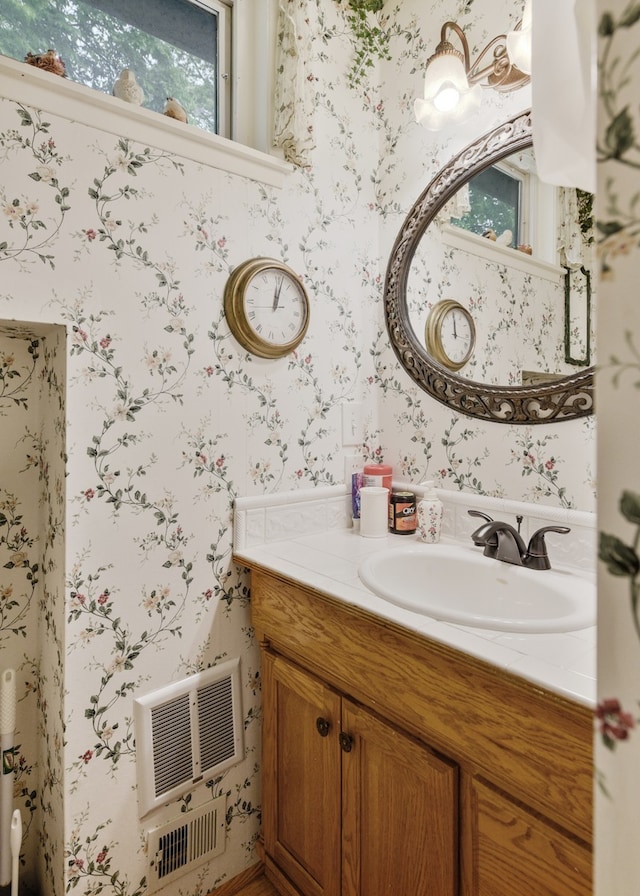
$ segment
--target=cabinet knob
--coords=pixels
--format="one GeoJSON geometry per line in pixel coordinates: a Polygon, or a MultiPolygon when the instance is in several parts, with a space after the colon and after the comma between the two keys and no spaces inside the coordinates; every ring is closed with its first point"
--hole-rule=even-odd
{"type": "Polygon", "coordinates": [[[316,726],[317,730],[321,737],[327,737],[329,733],[330,729],[330,723],[328,720],[321,717],[318,717],[316,721],[316,726]]]}
{"type": "Polygon", "coordinates": [[[347,753],[351,751],[353,746],[353,737],[350,735],[343,732],[339,736],[339,742],[341,747],[343,751],[347,753]]]}

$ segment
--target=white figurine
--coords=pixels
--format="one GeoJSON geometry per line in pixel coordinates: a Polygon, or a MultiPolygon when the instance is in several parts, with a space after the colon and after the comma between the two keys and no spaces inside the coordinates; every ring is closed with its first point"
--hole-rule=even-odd
{"type": "Polygon", "coordinates": [[[144,93],[137,81],[134,73],[130,69],[124,68],[121,72],[113,87],[113,95],[122,100],[135,105],[142,105],[144,98],[144,93]]]}
{"type": "Polygon", "coordinates": [[[179,102],[175,99],[171,97],[166,97],[166,104],[163,113],[165,115],[185,123],[189,122],[188,121],[187,113],[179,102]]]}

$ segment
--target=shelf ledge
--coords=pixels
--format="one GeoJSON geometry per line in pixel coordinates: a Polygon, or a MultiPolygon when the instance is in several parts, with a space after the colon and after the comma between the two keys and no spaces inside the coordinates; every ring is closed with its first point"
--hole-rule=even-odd
{"type": "Polygon", "coordinates": [[[0,95],[8,99],[120,137],[126,137],[137,142],[187,159],[277,188],[281,188],[287,175],[294,170],[293,166],[279,158],[132,104],[4,56],[0,56],[0,95]]]}

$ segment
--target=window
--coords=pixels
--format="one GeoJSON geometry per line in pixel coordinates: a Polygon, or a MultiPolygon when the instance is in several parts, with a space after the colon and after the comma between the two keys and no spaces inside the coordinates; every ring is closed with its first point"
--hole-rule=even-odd
{"type": "Polygon", "coordinates": [[[469,211],[461,217],[451,219],[452,224],[476,234],[482,235],[492,230],[498,238],[503,237],[503,244],[514,247],[525,241],[523,232],[525,228],[523,190],[526,183],[525,177],[500,165],[494,165],[481,172],[469,181],[469,211]]]}
{"type": "MultiPolygon", "coordinates": [[[[468,183],[468,195],[456,198],[456,209],[465,208],[465,212],[450,216],[449,223],[455,228],[460,228],[470,234],[481,236],[492,230],[496,238],[496,247],[516,248],[520,246],[531,247],[532,254],[537,260],[553,265],[559,264],[556,234],[558,225],[557,188],[538,179],[533,149],[526,149],[511,155],[472,178],[468,183]]],[[[485,243],[485,250],[490,247],[485,243]]]]}
{"type": "Polygon", "coordinates": [[[191,124],[222,136],[230,136],[230,91],[231,3],[226,0],[0,0],[0,53],[22,61],[28,52],[41,53],[53,47],[65,62],[67,76],[74,81],[109,94],[122,68],[132,69],[145,94],[144,107],[159,112],[163,111],[167,96],[175,97],[186,110],[191,124]]]}

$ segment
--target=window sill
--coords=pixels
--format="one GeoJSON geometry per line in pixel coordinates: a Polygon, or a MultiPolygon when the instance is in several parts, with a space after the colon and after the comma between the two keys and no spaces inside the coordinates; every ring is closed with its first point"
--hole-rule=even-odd
{"type": "Polygon", "coordinates": [[[488,261],[514,268],[523,272],[555,282],[564,280],[565,270],[558,266],[526,254],[516,249],[499,245],[492,241],[453,225],[444,224],[442,228],[442,241],[447,245],[484,258],[488,261]]]}
{"type": "Polygon", "coordinates": [[[287,174],[293,171],[293,166],[281,159],[177,121],[144,108],[129,104],[116,98],[4,56],[0,56],[0,94],[6,98],[118,136],[124,136],[137,142],[237,175],[281,189],[287,174]]]}

